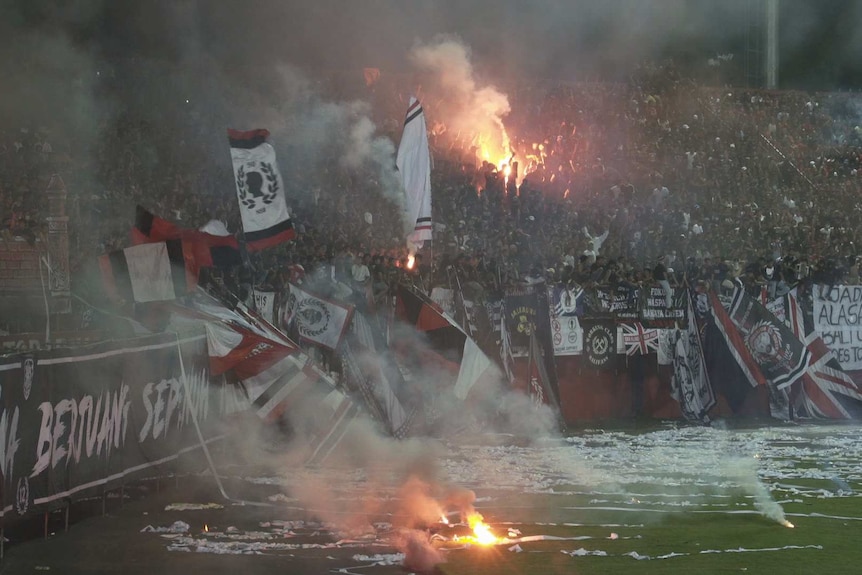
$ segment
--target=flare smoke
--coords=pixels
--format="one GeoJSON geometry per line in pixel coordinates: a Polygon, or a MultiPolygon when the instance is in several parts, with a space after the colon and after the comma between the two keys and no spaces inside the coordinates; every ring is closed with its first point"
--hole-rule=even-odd
{"type": "Polygon", "coordinates": [[[502,119],[511,112],[508,97],[492,85],[480,85],[473,68],[468,47],[456,39],[441,36],[427,44],[417,44],[410,53],[411,62],[421,71],[427,74],[429,81],[426,91],[430,97],[424,98],[435,112],[435,120],[444,122],[450,137],[460,137],[461,141],[476,146],[481,155],[480,159],[495,163],[511,154],[510,142],[502,119]]]}

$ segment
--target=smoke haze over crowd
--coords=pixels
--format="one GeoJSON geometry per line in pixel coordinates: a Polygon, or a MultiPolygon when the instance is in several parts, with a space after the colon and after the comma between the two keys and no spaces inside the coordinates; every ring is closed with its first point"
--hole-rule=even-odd
{"type": "MultiPolygon", "coordinates": [[[[539,4],[510,0],[502,2],[403,2],[379,0],[357,3],[256,0],[240,3],[187,0],[138,3],[85,0],[70,2],[12,0],[0,8],[0,29],[5,37],[0,67],[6,88],[0,102],[0,117],[30,124],[67,125],[85,136],[119,109],[146,108],[156,116],[163,101],[189,103],[189,116],[215,110],[237,122],[265,111],[314,118],[327,110],[308,110],[309,79],[317,74],[374,67],[389,72],[417,74],[416,48],[445,33],[469,49],[470,62],[481,85],[502,81],[625,79],[639,62],[671,57],[681,65],[698,71],[719,54],[735,54],[730,80],[744,84],[754,49],[764,50],[762,43],[746,43],[746,36],[763,20],[751,7],[759,3],[740,0],[724,2],[610,0],[605,2],[547,0],[539,4]],[[225,109],[226,94],[250,94],[248,110],[225,109]]],[[[853,25],[862,10],[858,1],[834,0],[814,4],[793,0],[780,1],[781,78],[783,86],[825,89],[860,86],[862,73],[857,57],[862,35],[853,25]]],[[[369,126],[358,119],[345,128],[355,138],[362,138],[368,154],[389,153],[372,139],[369,126]]],[[[315,142],[308,131],[299,126],[305,141],[315,142]]],[[[355,153],[344,153],[343,161],[356,161],[355,153]]]]}

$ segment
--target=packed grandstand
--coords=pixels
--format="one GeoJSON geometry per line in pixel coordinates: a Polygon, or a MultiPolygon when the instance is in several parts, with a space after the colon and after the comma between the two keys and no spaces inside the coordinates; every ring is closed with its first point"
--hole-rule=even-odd
{"type": "MultiPolygon", "coordinates": [[[[535,269],[552,280],[567,274],[580,282],[605,282],[611,267],[619,281],[643,282],[660,255],[665,255],[672,281],[741,278],[749,285],[767,284],[766,267],[774,268],[770,276],[789,285],[802,280],[858,283],[856,236],[862,139],[857,96],[849,92],[820,94],[707,87],[676,77],[671,66],[649,68],[626,84],[563,84],[507,90],[512,111],[505,121],[520,168],[518,193],[510,194],[496,165],[478,163],[469,138],[445,133],[445,118],[435,117],[434,102],[425,102],[433,160],[434,250],[424,259],[428,270],[440,271],[457,259],[486,290],[498,290],[517,283],[535,269]],[[609,231],[604,243],[592,240],[609,231]]],[[[44,230],[41,194],[53,172],[63,174],[68,190],[75,271],[104,251],[126,245],[136,203],[186,226],[199,226],[214,218],[226,222],[233,232],[239,227],[228,163],[209,149],[209,143],[186,121],[159,123],[127,113],[100,135],[97,150],[80,149],[72,136],[43,125],[8,126],[2,136],[2,233],[32,237],[44,230]]],[[[385,281],[385,270],[407,256],[403,240],[390,231],[395,207],[374,192],[375,176],[360,168],[308,169],[283,153],[279,159],[285,176],[287,197],[299,238],[264,256],[269,281],[282,281],[288,264],[301,264],[307,272],[324,263],[369,255],[375,280],[385,281]],[[366,211],[375,216],[370,225],[361,217],[366,211]]],[[[398,142],[401,118],[411,87],[383,75],[371,91],[357,71],[350,98],[373,98],[375,119],[391,140],[398,142]]],[[[202,124],[222,125],[218,118],[196,118],[202,124]]],[[[426,281],[440,284],[440,274],[426,281]]]]}
{"type": "MultiPolygon", "coordinates": [[[[313,286],[316,292],[375,318],[401,296],[436,302],[506,369],[504,321],[506,299],[548,289],[544,297],[585,297],[578,328],[583,339],[589,316],[612,316],[620,324],[681,329],[716,298],[746,297],[765,305],[789,295],[810,311],[815,287],[860,284],[858,236],[862,150],[859,98],[855,93],[814,93],[721,87],[698,84],[667,63],[644,65],[626,82],[535,83],[497,86],[507,95],[510,111],[502,117],[508,148],[503,159],[484,155],[483,134],[467,134],[448,125],[444,101],[423,99],[432,161],[433,241],[414,254],[405,245],[398,207],[372,162],[309,159],[299,147],[278,150],[295,239],[247,257],[243,265],[205,273],[204,282],[253,304],[254,292],[273,293],[281,304],[296,286],[313,286]],[[643,307],[687,308],[685,293],[695,293],[691,311],[650,324],[643,307]],[[480,322],[466,308],[487,310],[480,322]]],[[[99,129],[89,149],[57,126],[11,125],[0,135],[0,206],[4,241],[38,242],[46,232],[42,192],[52,174],[61,174],[68,190],[70,258],[75,313],[90,326],[111,323],[90,277],[98,256],[129,246],[137,205],[181,227],[196,229],[215,219],[235,234],[241,227],[226,142],[222,153],[213,152],[211,137],[200,126],[224,126],[228,119],[209,108],[194,111],[180,105],[155,117],[124,109],[99,129]]],[[[416,88],[406,76],[369,69],[332,75],[315,86],[322,101],[360,101],[381,138],[399,142],[405,107],[416,88]]],[[[650,401],[650,384],[674,395],[658,368],[626,359],[613,373],[638,382],[616,408],[586,408],[560,391],[584,372],[557,357],[549,385],[535,390],[541,401],[556,403],[566,420],[629,415],[680,416],[680,408],[650,401]]],[[[534,351],[529,337],[511,355],[529,358],[518,374],[526,390],[536,378],[530,370],[553,351],[534,351]]],[[[759,400],[776,416],[826,415],[816,409],[789,409],[765,389],[759,400]]],[[[724,396],[723,414],[742,412],[752,401],[730,390],[724,396]]],[[[316,356],[324,369],[338,375],[343,364],[325,350],[316,356]]],[[[715,402],[710,403],[683,415],[703,421],[715,402]]],[[[17,318],[1,318],[0,328],[13,331],[17,318]]],[[[849,417],[846,405],[833,412],[849,417]]]]}

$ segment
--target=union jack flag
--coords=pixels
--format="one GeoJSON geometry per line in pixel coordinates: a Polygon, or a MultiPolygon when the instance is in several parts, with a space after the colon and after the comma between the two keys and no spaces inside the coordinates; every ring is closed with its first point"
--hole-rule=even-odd
{"type": "Polygon", "coordinates": [[[862,416],[862,391],[843,369],[835,356],[815,330],[807,329],[801,306],[795,288],[787,295],[788,303],[786,307],[788,321],[794,333],[806,346],[811,354],[806,370],[801,379],[802,384],[795,403],[798,414],[812,418],[851,419],[862,416]]]}
{"type": "Polygon", "coordinates": [[[622,337],[625,348],[626,356],[645,355],[658,352],[659,342],[659,329],[655,328],[647,329],[639,322],[631,324],[622,324],[622,337]]]}

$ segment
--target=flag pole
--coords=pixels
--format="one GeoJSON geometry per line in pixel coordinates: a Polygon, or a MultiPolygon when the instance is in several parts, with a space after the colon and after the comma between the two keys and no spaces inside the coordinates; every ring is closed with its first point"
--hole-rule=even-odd
{"type": "Polygon", "coordinates": [[[45,258],[46,257],[39,255],[39,261],[40,283],[41,284],[44,303],[46,316],[45,335],[45,346],[49,349],[51,336],[50,329],[51,317],[49,304],[42,267],[43,263],[50,273],[52,270],[50,264],[45,258]]]}
{"type": "Polygon", "coordinates": [[[270,503],[258,502],[232,498],[226,492],[216,469],[215,464],[208,446],[208,442],[205,440],[199,424],[195,407],[192,403],[183,359],[179,336],[178,332],[171,332],[175,335],[178,356],[181,373],[181,378],[186,406],[190,413],[195,430],[206,459],[210,470],[216,482],[219,491],[224,499],[230,501],[244,505],[249,505],[263,507],[275,507],[270,503]]]}
{"type": "Polygon", "coordinates": [[[183,387],[183,393],[187,409],[190,414],[202,449],[221,495],[227,500],[231,500],[226,492],[216,469],[214,461],[206,441],[200,428],[195,406],[193,405],[188,386],[188,381],[184,364],[180,342],[179,334],[173,331],[176,341],[177,351],[181,373],[181,379],[183,387]]]}

